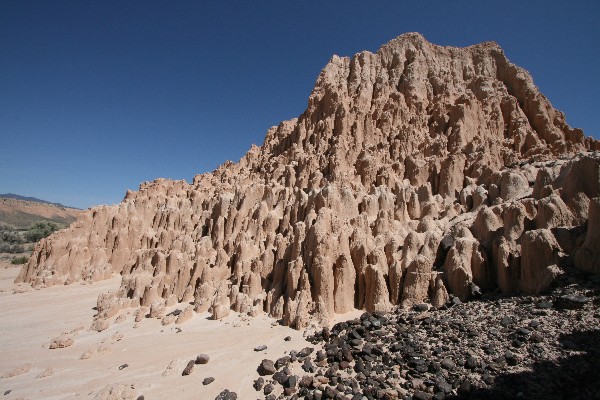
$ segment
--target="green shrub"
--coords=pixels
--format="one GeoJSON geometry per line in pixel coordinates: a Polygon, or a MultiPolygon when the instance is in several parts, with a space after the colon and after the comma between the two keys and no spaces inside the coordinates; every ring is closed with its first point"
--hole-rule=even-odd
{"type": "Polygon", "coordinates": [[[20,256],[22,257],[16,257],[11,260],[11,264],[15,265],[19,265],[24,264],[28,261],[28,257],[24,256],[20,256]]]}
{"type": "Polygon", "coordinates": [[[29,242],[36,242],[48,236],[55,231],[59,230],[59,227],[55,223],[47,221],[38,222],[33,225],[29,230],[25,232],[25,236],[29,242]]]}
{"type": "Polygon", "coordinates": [[[11,245],[7,243],[0,243],[0,252],[3,253],[22,253],[26,250],[25,249],[22,245],[11,245]]]}
{"type": "Polygon", "coordinates": [[[20,233],[16,231],[12,230],[0,230],[0,240],[1,240],[5,242],[17,244],[25,242],[24,241],[24,239],[20,233]]]}

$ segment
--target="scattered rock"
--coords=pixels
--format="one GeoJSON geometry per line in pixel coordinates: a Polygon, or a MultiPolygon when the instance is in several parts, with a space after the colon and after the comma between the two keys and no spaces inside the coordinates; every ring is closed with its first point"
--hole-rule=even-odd
{"type": "Polygon", "coordinates": [[[202,383],[204,385],[208,385],[214,381],[216,379],[212,377],[208,377],[204,379],[202,383]]]}
{"type": "Polygon", "coordinates": [[[253,386],[255,390],[259,391],[263,388],[264,384],[264,378],[260,377],[254,381],[253,386]]]}
{"type": "Polygon", "coordinates": [[[444,358],[440,363],[442,367],[448,370],[452,370],[454,369],[456,365],[454,361],[452,359],[448,358],[444,358]]]}
{"type": "Polygon", "coordinates": [[[287,381],[288,377],[288,375],[282,371],[278,371],[273,374],[273,380],[282,385],[287,381]]]}
{"type": "Polygon", "coordinates": [[[192,360],[188,362],[182,373],[182,376],[186,376],[191,374],[194,368],[195,362],[195,360],[192,360]]]}
{"type": "Polygon", "coordinates": [[[217,400],[236,400],[237,398],[237,394],[226,389],[225,389],[214,399],[217,400]]]}
{"type": "Polygon", "coordinates": [[[272,375],[277,371],[272,360],[264,359],[263,359],[257,370],[258,370],[258,373],[262,376],[268,375],[272,375]]]}
{"type": "Polygon", "coordinates": [[[268,383],[270,384],[265,385],[263,389],[263,393],[266,395],[268,395],[272,393],[275,388],[272,384],[268,383]]]}
{"type": "Polygon", "coordinates": [[[201,354],[200,354],[196,357],[195,362],[197,364],[206,364],[208,363],[210,359],[209,355],[203,353],[201,354]]]}

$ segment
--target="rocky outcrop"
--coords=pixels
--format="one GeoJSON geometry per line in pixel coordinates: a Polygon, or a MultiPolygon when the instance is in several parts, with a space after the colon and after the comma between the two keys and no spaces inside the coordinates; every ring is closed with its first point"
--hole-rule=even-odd
{"type": "Polygon", "coordinates": [[[225,317],[230,309],[254,315],[263,311],[291,326],[303,328],[311,318],[324,323],[335,314],[358,308],[373,312],[428,301],[443,305],[449,292],[465,300],[486,290],[538,292],[550,284],[544,274],[550,264],[560,270],[562,260],[594,250],[596,222],[591,222],[583,250],[576,230],[567,255],[536,260],[535,253],[554,246],[550,237],[560,230],[586,226],[590,199],[598,196],[599,143],[567,125],[563,115],[541,94],[526,71],[510,63],[496,43],[485,43],[465,48],[441,47],[427,42],[421,35],[412,33],[399,36],[374,53],[363,52],[351,57],[333,57],[318,77],[304,114],[269,130],[261,147],[253,146],[238,163],[227,162],[213,172],[196,176],[192,183],[160,179],[142,184],[137,192],[130,191],[118,206],[95,208],[84,213],[69,229],[56,233],[39,244],[17,280],[39,286],[104,279],[117,272],[123,276],[119,291],[99,297],[98,318],[109,318],[125,307],[150,307],[150,316],[164,318],[165,308],[177,302],[193,302],[195,312],[211,311],[214,319],[225,317]],[[526,236],[533,229],[544,229],[543,240],[526,236]]]}
{"type": "Polygon", "coordinates": [[[521,275],[521,288],[524,293],[531,294],[538,294],[543,292],[549,288],[551,284],[560,273],[559,265],[559,253],[561,249],[552,233],[546,229],[527,231],[522,238],[521,275]]]}
{"type": "Polygon", "coordinates": [[[600,271],[600,198],[596,197],[590,201],[589,212],[589,219],[586,237],[584,243],[577,251],[575,255],[575,262],[577,267],[582,270],[598,274],[600,271]]]}

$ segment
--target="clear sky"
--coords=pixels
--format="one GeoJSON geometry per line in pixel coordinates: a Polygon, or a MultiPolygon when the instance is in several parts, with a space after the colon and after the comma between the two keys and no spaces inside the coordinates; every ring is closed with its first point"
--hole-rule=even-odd
{"type": "Polygon", "coordinates": [[[405,32],[418,31],[434,44],[460,46],[493,40],[500,44],[511,61],[531,71],[537,85],[556,107],[566,113],[569,125],[582,128],[586,134],[599,138],[600,88],[600,1],[296,1],[50,1],[0,0],[0,193],[10,192],[84,208],[92,205],[119,203],[127,189],[137,189],[140,182],[161,177],[191,180],[195,174],[212,170],[227,159],[237,161],[253,143],[261,145],[267,128],[302,114],[317,76],[333,54],[352,55],[363,50],[375,51],[384,43],[405,32]]]}

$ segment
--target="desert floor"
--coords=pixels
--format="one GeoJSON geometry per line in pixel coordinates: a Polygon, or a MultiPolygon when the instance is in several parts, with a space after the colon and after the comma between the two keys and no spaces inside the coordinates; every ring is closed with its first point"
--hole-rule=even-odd
{"type": "Polygon", "coordinates": [[[117,288],[120,277],[92,284],[76,284],[15,293],[14,279],[20,268],[4,265],[0,266],[0,377],[0,391],[5,399],[72,399],[93,398],[109,385],[122,384],[135,388],[136,396],[143,395],[145,399],[212,399],[224,389],[235,391],[241,399],[256,399],[258,394],[251,386],[258,375],[256,369],[263,358],[276,359],[292,349],[299,350],[308,345],[300,331],[274,324],[274,320],[264,315],[252,318],[233,313],[221,321],[209,320],[207,314],[197,314],[190,320],[180,325],[162,326],[159,319],[143,319],[136,329],[132,309],[123,321],[113,323],[107,330],[101,332],[89,331],[98,294],[117,288]],[[74,345],[61,349],[49,349],[50,341],[64,332],[73,332],[74,345]],[[211,356],[208,364],[196,365],[191,375],[181,376],[187,362],[195,358],[200,352],[211,356]],[[214,377],[215,381],[205,387],[202,382],[205,377],[214,377]],[[254,346],[268,345],[267,351],[254,352],[254,346]],[[292,336],[290,342],[283,341],[285,336],[292,336]],[[90,358],[82,359],[82,355],[87,352],[90,358]]]}

